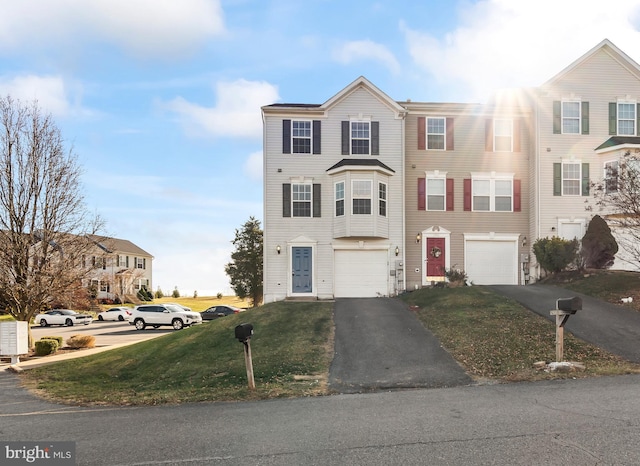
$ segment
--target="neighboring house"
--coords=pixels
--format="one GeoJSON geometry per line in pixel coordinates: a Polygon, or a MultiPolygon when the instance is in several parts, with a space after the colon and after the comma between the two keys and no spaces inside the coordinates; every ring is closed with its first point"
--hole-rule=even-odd
{"type": "Polygon", "coordinates": [[[445,280],[446,270],[463,269],[474,284],[526,284],[541,274],[530,247],[539,238],[557,235],[566,238],[583,237],[587,224],[596,211],[589,185],[615,173],[615,164],[626,150],[640,151],[640,67],[607,39],[539,88],[499,93],[487,104],[395,102],[362,76],[323,104],[275,104],[262,107],[264,126],[264,302],[295,298],[316,298],[389,296],[445,280]]]}
{"type": "Polygon", "coordinates": [[[96,288],[98,299],[130,299],[135,298],[139,290],[144,288],[152,292],[152,266],[153,256],[130,241],[121,239],[92,235],[88,237],[95,243],[94,254],[88,254],[83,257],[83,267],[91,269],[83,286],[96,288]]]}
{"type": "MultiPolygon", "coordinates": [[[[545,83],[537,91],[537,132],[536,165],[530,168],[536,176],[536,191],[537,205],[532,218],[532,237],[541,238],[555,235],[568,239],[581,239],[592,216],[599,212],[590,189],[590,182],[598,183],[607,178],[607,189],[615,189],[618,163],[626,151],[640,154],[640,66],[609,41],[604,40],[561,72],[545,83]]],[[[625,268],[624,262],[616,260],[615,268],[625,268]]],[[[617,256],[625,256],[622,249],[617,256]]]]}

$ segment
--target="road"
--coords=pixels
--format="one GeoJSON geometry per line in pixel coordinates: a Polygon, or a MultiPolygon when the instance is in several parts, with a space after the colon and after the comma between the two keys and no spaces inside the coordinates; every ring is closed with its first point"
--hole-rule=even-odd
{"type": "Polygon", "coordinates": [[[241,403],[204,403],[154,407],[77,407],[54,404],[43,401],[16,387],[16,375],[0,371],[0,439],[7,441],[75,441],[78,465],[301,465],[487,465],[607,465],[635,465],[640,463],[640,400],[638,395],[639,375],[498,385],[475,385],[441,389],[421,389],[241,403]]]}

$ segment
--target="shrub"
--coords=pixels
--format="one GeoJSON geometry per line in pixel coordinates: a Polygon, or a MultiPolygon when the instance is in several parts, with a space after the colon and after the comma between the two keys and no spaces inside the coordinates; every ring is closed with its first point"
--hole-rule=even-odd
{"type": "Polygon", "coordinates": [[[221,293],[217,293],[217,295],[216,296],[218,300],[221,300],[223,296],[223,294],[221,293]]]}
{"type": "Polygon", "coordinates": [[[611,267],[614,261],[615,255],[618,251],[618,245],[608,225],[604,219],[596,214],[590,221],[586,232],[582,240],[582,244],[581,255],[584,262],[584,266],[588,268],[603,269],[611,267]]]}
{"type": "Polygon", "coordinates": [[[193,294],[193,298],[196,299],[198,296],[197,290],[195,290],[193,294]]]}
{"type": "Polygon", "coordinates": [[[555,236],[551,238],[539,238],[533,245],[533,251],[539,264],[546,273],[556,273],[565,270],[570,264],[575,263],[577,255],[579,243],[577,239],[567,240],[555,236]]]}
{"type": "Polygon", "coordinates": [[[55,353],[59,346],[57,340],[49,339],[42,339],[35,342],[35,354],[38,356],[44,356],[55,353]]]}
{"type": "Polygon", "coordinates": [[[41,337],[41,340],[56,340],[58,343],[58,347],[62,347],[63,345],[64,338],[61,336],[45,336],[41,337]]]}
{"type": "Polygon", "coordinates": [[[180,297],[180,293],[177,288],[177,287],[173,290],[172,297],[174,298],[178,298],[180,297]]]}
{"type": "Polygon", "coordinates": [[[161,289],[159,288],[158,288],[155,294],[155,298],[160,299],[164,297],[164,295],[161,289]]]}
{"type": "Polygon", "coordinates": [[[95,348],[95,337],[91,335],[85,335],[77,334],[73,335],[67,339],[66,343],[68,347],[76,349],[83,348],[95,348]]]}
{"type": "Polygon", "coordinates": [[[445,276],[449,281],[450,284],[466,284],[468,277],[465,271],[460,269],[455,269],[445,269],[445,276]]]}

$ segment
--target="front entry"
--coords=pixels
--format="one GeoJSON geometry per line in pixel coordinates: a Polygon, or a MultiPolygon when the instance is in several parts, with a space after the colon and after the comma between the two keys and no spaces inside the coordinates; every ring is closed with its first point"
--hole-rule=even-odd
{"type": "Polygon", "coordinates": [[[434,238],[427,238],[426,245],[426,274],[429,279],[433,279],[433,277],[444,277],[446,265],[445,258],[445,238],[436,237],[434,238]]]}
{"type": "Polygon", "coordinates": [[[292,247],[292,293],[312,293],[312,247],[292,247]]]}

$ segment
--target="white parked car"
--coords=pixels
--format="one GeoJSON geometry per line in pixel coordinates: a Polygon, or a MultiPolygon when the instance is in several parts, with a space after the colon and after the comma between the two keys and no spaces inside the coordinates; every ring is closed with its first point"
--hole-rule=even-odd
{"type": "Polygon", "coordinates": [[[84,314],[80,314],[72,310],[62,309],[54,309],[41,314],[36,315],[34,320],[35,324],[44,327],[51,325],[57,325],[70,326],[82,324],[87,325],[91,323],[93,319],[92,315],[84,314]]]}
{"type": "Polygon", "coordinates": [[[126,307],[114,307],[109,309],[98,314],[98,321],[123,321],[127,320],[131,314],[132,308],[126,307]]]}
{"type": "Polygon", "coordinates": [[[202,318],[199,312],[187,311],[182,307],[171,304],[150,304],[137,306],[133,309],[128,320],[130,325],[134,325],[137,330],[143,330],[149,325],[155,328],[164,325],[171,325],[175,330],[179,330],[186,326],[202,323],[202,318]]]}

